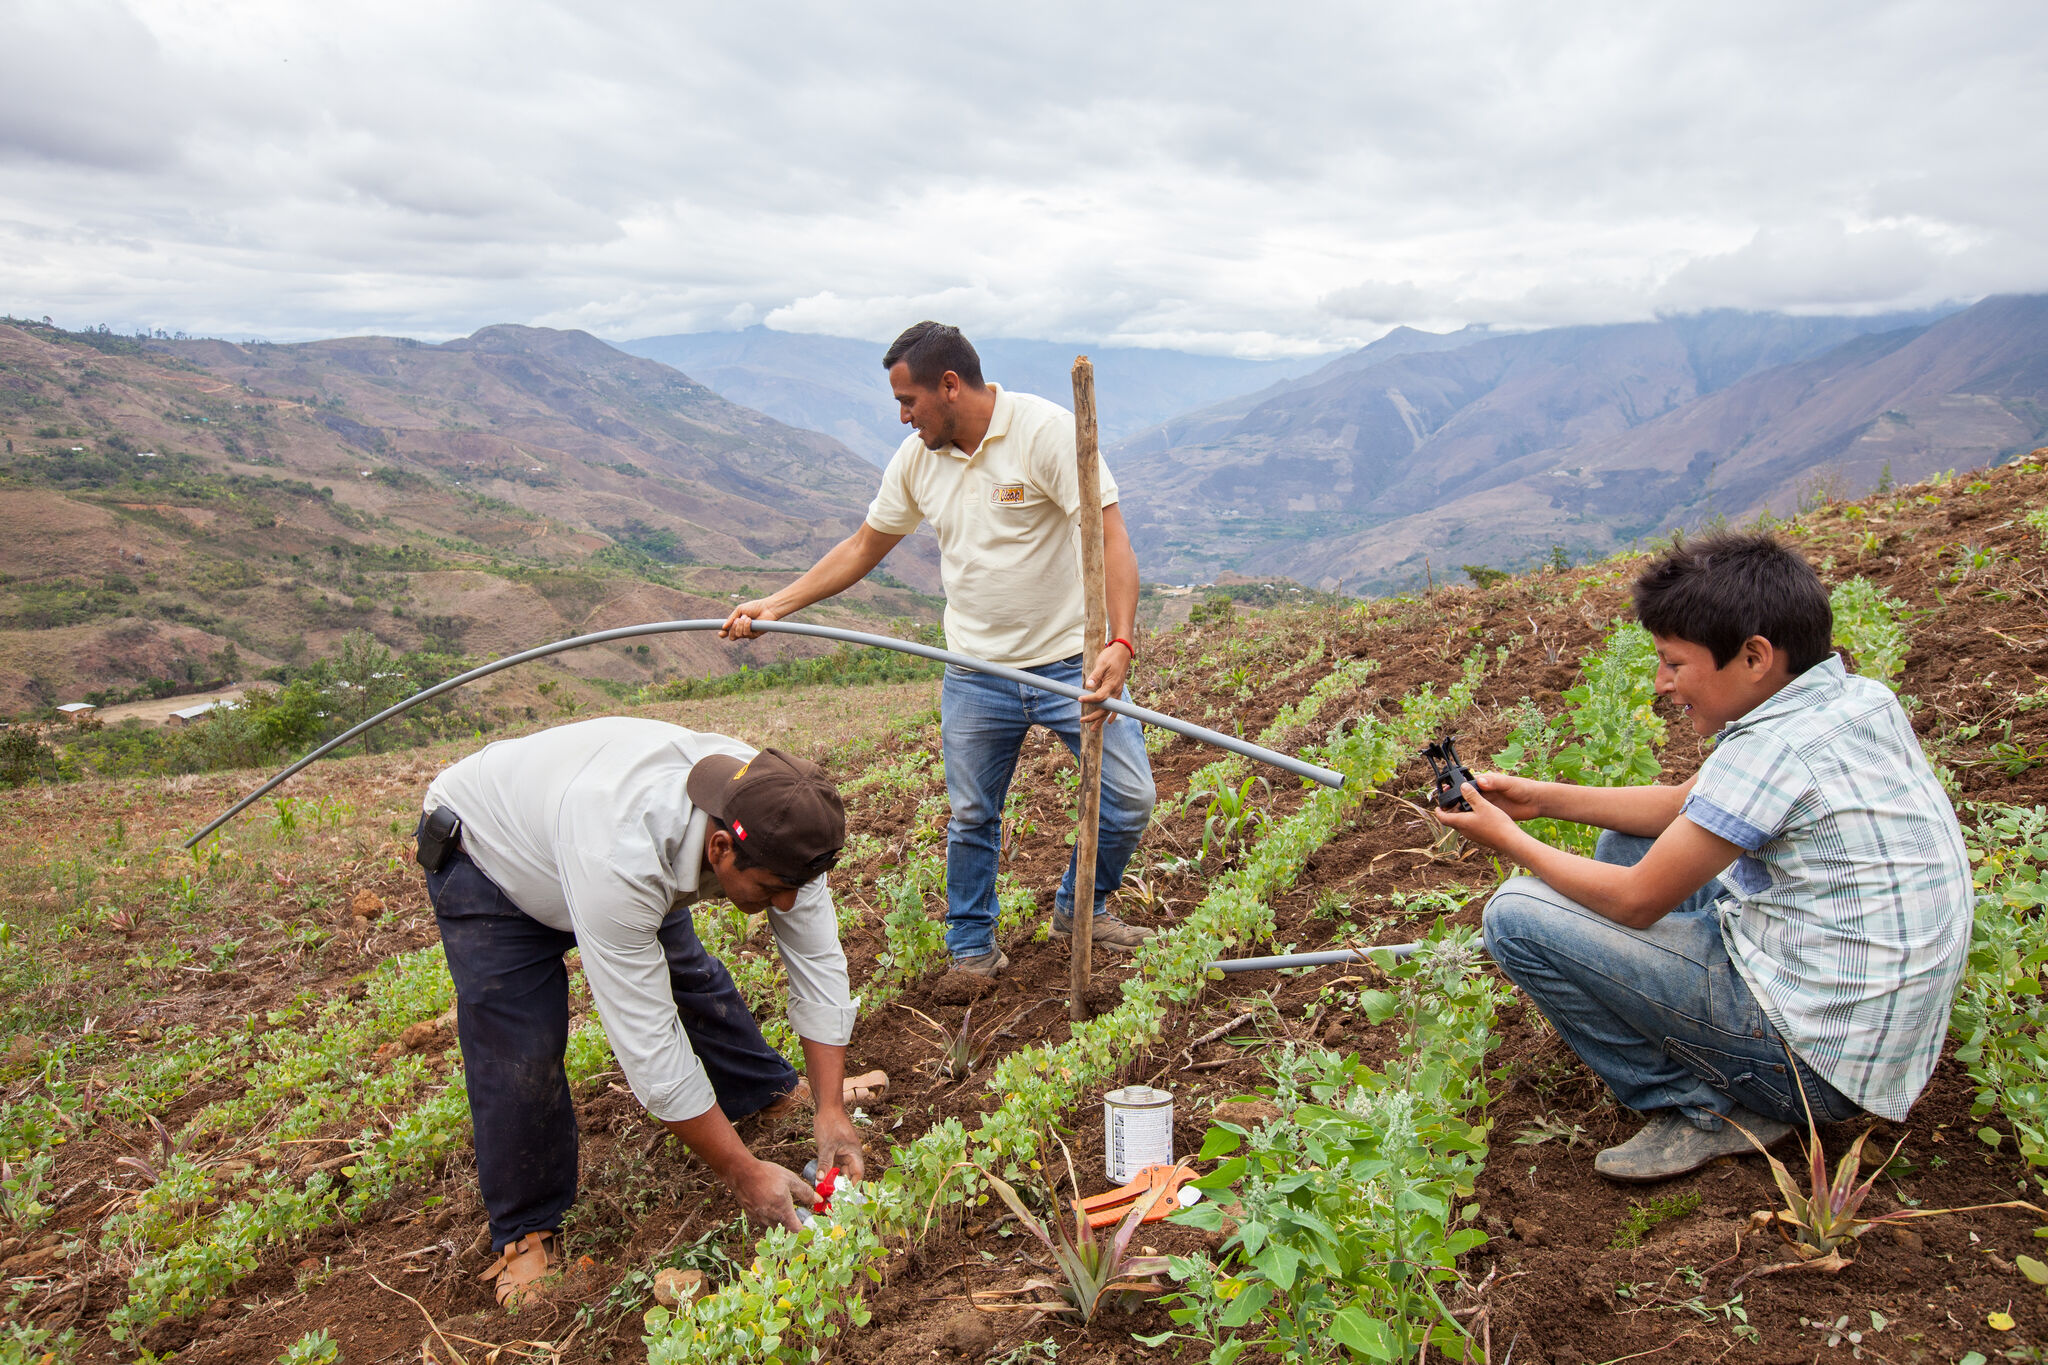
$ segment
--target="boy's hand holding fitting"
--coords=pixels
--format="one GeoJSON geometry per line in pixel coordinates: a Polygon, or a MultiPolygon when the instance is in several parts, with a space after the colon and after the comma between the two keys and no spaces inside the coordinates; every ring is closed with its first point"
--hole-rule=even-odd
{"type": "Polygon", "coordinates": [[[1463,785],[1461,793],[1473,808],[1469,811],[1438,809],[1433,812],[1437,820],[1473,842],[1496,852],[1506,852],[1509,844],[1523,834],[1516,822],[1518,818],[1532,818],[1539,813],[1525,792],[1498,792],[1498,783],[1532,785],[1524,779],[1489,773],[1463,785]],[[1488,800],[1482,789],[1498,793],[1501,805],[1488,800]],[[1518,817],[1515,811],[1528,811],[1518,817]]]}

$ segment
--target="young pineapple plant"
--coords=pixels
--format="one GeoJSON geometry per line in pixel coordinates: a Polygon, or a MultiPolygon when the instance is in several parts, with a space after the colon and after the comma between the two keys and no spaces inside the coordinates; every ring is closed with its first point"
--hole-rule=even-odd
{"type": "Polygon", "coordinates": [[[1158,1201],[1171,1195],[1165,1186],[1137,1198],[1106,1242],[1097,1234],[1084,1211],[1075,1208],[1071,1235],[1057,1218],[1049,1225],[1034,1215],[1012,1185],[985,1170],[983,1176],[1013,1212],[1023,1227],[1047,1249],[1060,1273],[1060,1280],[1031,1279],[1019,1290],[984,1291],[973,1296],[985,1311],[1034,1311],[1076,1316],[1085,1324],[1091,1322],[1107,1298],[1123,1293],[1159,1290],[1169,1265],[1168,1257],[1152,1255],[1130,1256],[1129,1247],[1137,1228],[1158,1201]],[[1046,1291],[1055,1290],[1060,1299],[996,1305],[983,1304],[978,1301],[1046,1291]]]}
{"type": "Polygon", "coordinates": [[[2013,1208],[2044,1212],[2032,1204],[2017,1200],[1947,1209],[1905,1208],[1867,1217],[1861,1213],[1866,1199],[1905,1141],[1903,1134],[1884,1160],[1875,1164],[1867,1177],[1860,1179],[1865,1145],[1876,1130],[1866,1130],[1840,1159],[1831,1178],[1818,1130],[1800,1080],[1802,1105],[1807,1109],[1809,1130],[1805,1144],[1809,1189],[1802,1192],[1784,1162],[1769,1153],[1755,1135],[1738,1123],[1737,1128],[1767,1158],[1785,1207],[1774,1211],[1758,1211],[1753,1217],[1754,1224],[1776,1226],[1801,1260],[1783,1267],[1765,1267],[1759,1274],[1805,1266],[1834,1273],[1848,1267],[1857,1240],[1873,1229],[1924,1218],[1997,1208],[2013,1208]]]}

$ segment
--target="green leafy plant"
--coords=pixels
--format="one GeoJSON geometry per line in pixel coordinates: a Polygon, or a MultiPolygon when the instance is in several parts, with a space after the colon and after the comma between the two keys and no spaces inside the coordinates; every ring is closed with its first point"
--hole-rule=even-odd
{"type": "MultiPolygon", "coordinates": [[[[1953,1010],[1951,1027],[1958,1039],[1957,1058],[1964,1063],[1978,1089],[1971,1113],[1981,1120],[1995,1115],[2005,1119],[2020,1156],[2041,1180],[2048,1161],[2048,1061],[2048,992],[2044,992],[2043,971],[2048,964],[2048,808],[1985,805],[1966,808],[1975,818],[1966,829],[1976,901],[1968,961],[1953,1010]]],[[[1987,1125],[1979,1130],[1980,1137],[1996,1146],[2004,1135],[1987,1125]]]]}
{"type": "Polygon", "coordinates": [[[2028,510],[2021,519],[2023,524],[2033,531],[2044,546],[2048,546],[2048,504],[2028,510]]]}
{"type": "MultiPolygon", "coordinates": [[[[1526,696],[1513,713],[1516,719],[1507,742],[1492,760],[1504,771],[1537,779],[1604,787],[1642,785],[1654,781],[1660,769],[1657,750],[1665,740],[1666,724],[1655,713],[1655,644],[1645,629],[1633,623],[1617,623],[1600,650],[1581,661],[1584,681],[1564,693],[1569,709],[1557,718],[1547,718],[1526,696]]],[[[1531,832],[1545,841],[1576,852],[1591,853],[1599,831],[1569,822],[1544,819],[1530,822],[1531,832]]]]}
{"type": "Polygon", "coordinates": [[[277,1359],[277,1365],[331,1365],[340,1358],[340,1346],[325,1328],[309,1331],[291,1344],[277,1359]]]}
{"type": "Polygon", "coordinates": [[[15,1162],[0,1159],[0,1211],[19,1234],[26,1234],[42,1226],[55,1209],[46,1201],[53,1193],[52,1172],[55,1158],[48,1152],[41,1152],[23,1161],[15,1162]]]}
{"type": "Polygon", "coordinates": [[[1640,1245],[1645,1235],[1656,1227],[1694,1212],[1700,1205],[1701,1197],[1696,1190],[1654,1198],[1646,1202],[1631,1202],[1629,1209],[1609,1244],[1609,1249],[1630,1249],[1640,1245]]]}
{"type": "Polygon", "coordinates": [[[59,1332],[34,1327],[23,1321],[0,1322],[0,1365],[67,1365],[76,1357],[78,1342],[76,1329],[67,1328],[59,1332]]]}
{"type": "Polygon", "coordinates": [[[1905,604],[1859,575],[1836,587],[1829,598],[1833,619],[1833,643],[1849,652],[1860,674],[1876,679],[1896,691],[1896,678],[1903,667],[1908,647],[1906,633],[1898,615],[1905,604]]]}
{"type": "MultiPolygon", "coordinates": [[[[1464,1358],[1466,1337],[1436,1288],[1455,1279],[1457,1258],[1486,1241],[1483,1231],[1457,1225],[1477,1213],[1469,1198],[1484,1154],[1485,1059],[1500,988],[1481,971],[1469,931],[1441,930],[1406,962],[1375,958],[1396,989],[1364,992],[1360,1002],[1376,1022],[1404,1019],[1399,1057],[1384,1073],[1327,1052],[1275,1058],[1287,1075],[1274,1091],[1289,1121],[1249,1130],[1227,1122],[1210,1129],[1201,1157],[1226,1160],[1197,1186],[1236,1203],[1221,1262],[1178,1257],[1170,1272],[1184,1287],[1169,1299],[1177,1331],[1146,1340],[1156,1345],[1175,1335],[1208,1346],[1211,1361],[1230,1361],[1252,1347],[1295,1361],[1326,1361],[1331,1340],[1370,1360],[1412,1360],[1427,1342],[1449,1358],[1464,1358]]],[[[1224,1211],[1214,1200],[1177,1214],[1174,1221],[1222,1232],[1224,1211]]]]}

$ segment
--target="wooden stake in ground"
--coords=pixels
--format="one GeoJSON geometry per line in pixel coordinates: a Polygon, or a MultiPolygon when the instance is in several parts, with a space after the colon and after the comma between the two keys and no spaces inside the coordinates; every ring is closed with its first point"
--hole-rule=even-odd
{"type": "MultiPolygon", "coordinates": [[[[1106,635],[1106,616],[1103,523],[1100,490],[1097,420],[1092,363],[1084,356],[1077,358],[1072,370],[1079,484],[1079,521],[1085,614],[1082,660],[1084,676],[1093,672],[1106,635]]],[[[1092,938],[1103,737],[1102,726],[1083,725],[1080,756],[1080,811],[1077,838],[1070,977],[1070,1020],[1079,1021],[1089,1017],[1088,997],[1092,975],[1092,938]]]]}

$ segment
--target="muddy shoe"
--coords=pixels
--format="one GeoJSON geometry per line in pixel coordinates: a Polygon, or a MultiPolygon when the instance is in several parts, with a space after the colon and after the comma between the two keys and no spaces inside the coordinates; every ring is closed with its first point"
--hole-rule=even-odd
{"type": "Polygon", "coordinates": [[[1001,975],[1010,966],[1010,961],[999,947],[987,953],[975,956],[953,959],[950,968],[952,972],[980,977],[991,980],[1001,975]]]}
{"type": "Polygon", "coordinates": [[[535,1231],[506,1246],[478,1278],[495,1281],[496,1302],[505,1307],[516,1307],[533,1293],[550,1268],[551,1255],[548,1244],[556,1237],[553,1231],[535,1231]]]}
{"type": "Polygon", "coordinates": [[[1603,1150],[1595,1159],[1595,1172],[1611,1180],[1636,1183],[1668,1179],[1696,1170],[1721,1156],[1747,1154],[1757,1149],[1740,1129],[1744,1129],[1768,1147],[1793,1131],[1790,1124],[1762,1117],[1738,1107],[1719,1130],[1711,1132],[1698,1128],[1677,1107],[1656,1112],[1639,1132],[1623,1144],[1603,1150]]]}
{"type": "MultiPolygon", "coordinates": [[[[1091,936],[1092,945],[1131,949],[1143,946],[1152,936],[1152,930],[1128,924],[1111,911],[1095,915],[1091,936]]],[[[1055,936],[1070,937],[1073,930],[1073,916],[1054,910],[1051,930],[1055,936]]]]}

